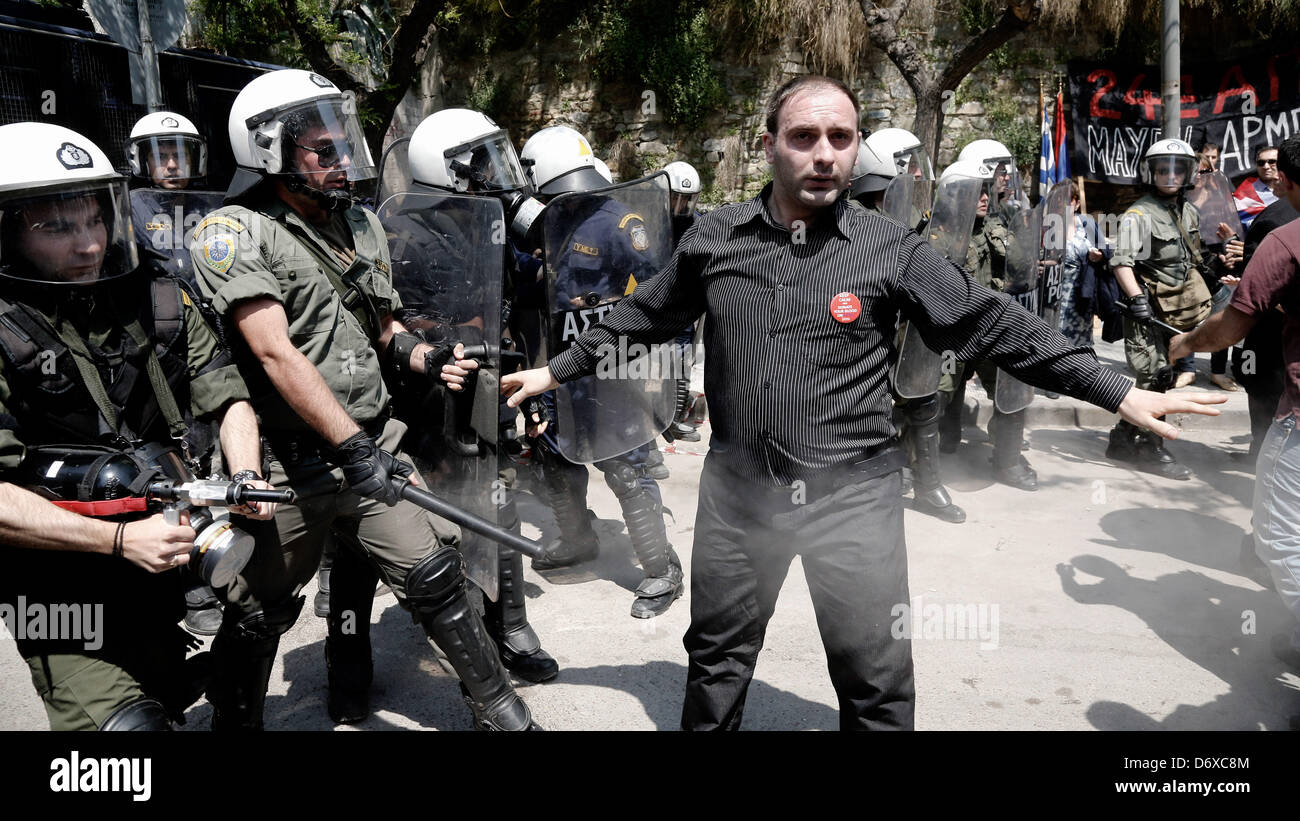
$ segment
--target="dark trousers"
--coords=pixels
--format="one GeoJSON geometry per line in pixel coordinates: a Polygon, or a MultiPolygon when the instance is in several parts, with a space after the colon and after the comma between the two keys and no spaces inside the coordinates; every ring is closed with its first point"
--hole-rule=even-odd
{"type": "Polygon", "coordinates": [[[900,471],[863,481],[825,482],[824,489],[763,486],[731,472],[712,454],[707,457],[701,477],[691,573],[691,623],[683,640],[690,659],[681,727],[688,730],[739,729],[745,700],[768,623],[793,556],[800,554],[840,707],[841,729],[912,729],[915,697],[910,639],[893,637],[898,605],[909,605],[900,471]]]}

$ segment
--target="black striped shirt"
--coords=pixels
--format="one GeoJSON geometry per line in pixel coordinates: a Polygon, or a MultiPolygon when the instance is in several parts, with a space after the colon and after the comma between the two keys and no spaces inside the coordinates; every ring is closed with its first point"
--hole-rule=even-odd
{"type": "Polygon", "coordinates": [[[951,351],[962,362],[989,359],[1026,382],[1116,411],[1131,384],[1126,378],[1101,368],[1091,347],[1073,347],[1057,331],[1004,295],[981,286],[910,230],[889,219],[839,201],[803,231],[791,232],[774,221],[766,205],[771,183],[756,199],[718,209],[698,218],[683,237],[671,262],[548,364],[561,383],[597,371],[597,349],[625,335],[629,343],[652,344],[674,338],[679,329],[705,313],[705,385],[713,431],[711,446],[734,472],[776,485],[812,478],[828,468],[853,463],[894,439],[889,372],[898,317],[914,322],[933,351],[951,351]],[[852,302],[861,306],[857,318],[839,322],[832,314],[832,302],[851,303],[840,319],[852,318],[852,302]]]}

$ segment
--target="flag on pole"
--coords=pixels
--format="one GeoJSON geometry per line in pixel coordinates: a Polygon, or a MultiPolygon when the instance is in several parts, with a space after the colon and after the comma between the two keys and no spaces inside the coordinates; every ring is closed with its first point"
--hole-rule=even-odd
{"type": "Polygon", "coordinates": [[[1039,196],[1045,196],[1056,180],[1056,164],[1053,146],[1052,124],[1047,112],[1045,103],[1041,107],[1042,114],[1041,123],[1041,145],[1039,169],[1039,196]]]}
{"type": "Polygon", "coordinates": [[[1071,176],[1070,171],[1066,133],[1067,133],[1064,111],[1063,96],[1062,91],[1059,86],[1055,101],[1054,134],[1053,147],[1055,162],[1055,181],[1062,181],[1069,180],[1071,176]]]}

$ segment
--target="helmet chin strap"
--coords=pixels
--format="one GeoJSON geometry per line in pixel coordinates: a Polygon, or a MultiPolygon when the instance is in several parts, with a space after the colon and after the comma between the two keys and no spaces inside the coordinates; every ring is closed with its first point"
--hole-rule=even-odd
{"type": "Polygon", "coordinates": [[[305,195],[312,199],[323,209],[330,212],[343,211],[352,206],[355,202],[350,181],[345,183],[344,188],[327,191],[322,191],[307,184],[299,174],[293,174],[285,182],[286,188],[292,192],[305,195]]]}

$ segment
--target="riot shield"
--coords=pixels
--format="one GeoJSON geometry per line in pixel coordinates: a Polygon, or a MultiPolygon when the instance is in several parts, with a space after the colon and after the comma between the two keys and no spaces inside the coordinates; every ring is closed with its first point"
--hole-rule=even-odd
{"type": "Polygon", "coordinates": [[[1226,240],[1219,237],[1218,230],[1221,224],[1227,225],[1233,232],[1237,239],[1244,239],[1245,232],[1242,226],[1234,200],[1234,189],[1221,171],[1198,173],[1195,178],[1193,190],[1187,194],[1187,201],[1196,206],[1200,216],[1200,235],[1202,243],[1206,245],[1218,245],[1226,240]]]}
{"type": "MultiPolygon", "coordinates": [[[[551,201],[543,213],[543,256],[547,278],[549,315],[548,358],[564,350],[585,330],[599,321],[639,284],[659,272],[671,257],[672,240],[667,187],[657,182],[658,175],[599,190],[564,194],[551,201]]],[[[691,377],[677,346],[669,343],[647,349],[621,339],[614,350],[603,351],[597,374],[566,383],[556,393],[557,416],[555,434],[562,455],[574,463],[593,463],[616,456],[648,442],[668,427],[674,417],[677,379],[691,377]]]]}
{"type": "Polygon", "coordinates": [[[913,177],[909,174],[900,174],[891,180],[884,193],[882,203],[882,212],[886,215],[913,230],[920,231],[929,216],[935,185],[933,180],[913,177]]]}
{"type": "MultiPolygon", "coordinates": [[[[960,265],[964,263],[983,182],[973,178],[952,177],[938,183],[933,206],[928,221],[924,226],[924,236],[939,254],[960,265]]],[[[941,355],[928,348],[911,322],[903,323],[892,376],[895,393],[904,398],[921,398],[935,394],[938,390],[943,361],[941,355]]],[[[913,197],[897,197],[895,202],[901,200],[910,205],[915,202],[913,197]]],[[[890,203],[892,183],[885,196],[886,209],[890,203]]],[[[914,183],[899,188],[915,188],[914,183]]]]}
{"type": "MultiPolygon", "coordinates": [[[[402,447],[412,457],[428,489],[465,510],[493,522],[498,522],[496,497],[505,490],[498,485],[499,384],[502,332],[501,321],[505,244],[503,208],[498,199],[414,190],[390,196],[377,211],[388,235],[394,286],[404,304],[396,317],[411,332],[430,344],[463,342],[480,367],[466,391],[454,392],[425,377],[414,376],[394,388],[395,413],[410,426],[402,447]]],[[[498,595],[497,550],[496,543],[466,530],[461,538],[467,576],[495,601],[498,595]]]]}
{"type": "Polygon", "coordinates": [[[1043,209],[1042,263],[1039,280],[1039,314],[1050,327],[1058,330],[1065,254],[1074,230],[1073,220],[1069,207],[1071,199],[1070,183],[1062,182],[1053,187],[1040,205],[1043,209]]]}
{"type": "Polygon", "coordinates": [[[169,273],[180,276],[192,285],[195,281],[189,250],[189,243],[195,229],[206,214],[222,206],[224,197],[223,192],[155,189],[137,189],[130,192],[133,228],[137,241],[166,257],[165,266],[169,273]]]}
{"type": "MultiPolygon", "coordinates": [[[[1002,215],[1010,232],[1004,276],[1004,291],[1035,315],[1041,315],[1038,284],[1041,264],[1043,260],[1044,219],[1049,202],[1045,199],[1033,208],[1022,208],[1002,215]]],[[[1033,400],[1033,387],[999,368],[994,393],[994,403],[997,410],[1008,414],[1024,410],[1033,400]]]]}

